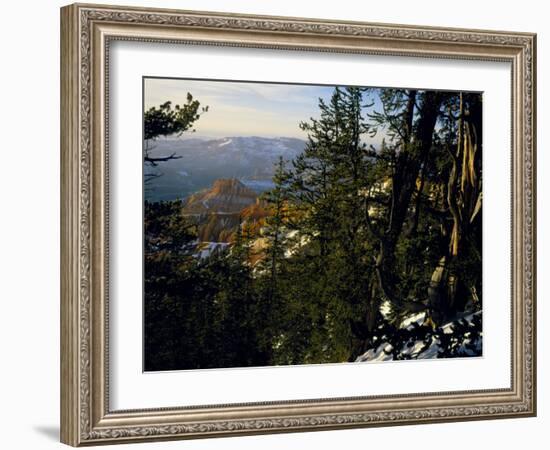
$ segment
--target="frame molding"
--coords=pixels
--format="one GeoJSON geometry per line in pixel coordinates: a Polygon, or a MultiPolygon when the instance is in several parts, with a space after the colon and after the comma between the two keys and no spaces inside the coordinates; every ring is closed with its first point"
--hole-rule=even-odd
{"type": "Polygon", "coordinates": [[[154,440],[284,432],[528,416],[536,416],[536,266],[536,199],[535,136],[536,34],[523,33],[378,24],[279,17],[75,4],[61,8],[61,441],[74,446],[154,440]],[[108,187],[108,114],[107,105],[109,43],[113,40],[193,44],[440,58],[506,61],[512,65],[512,385],[509,389],[278,402],[149,410],[110,411],[108,394],[108,268],[107,263],[108,187]]]}

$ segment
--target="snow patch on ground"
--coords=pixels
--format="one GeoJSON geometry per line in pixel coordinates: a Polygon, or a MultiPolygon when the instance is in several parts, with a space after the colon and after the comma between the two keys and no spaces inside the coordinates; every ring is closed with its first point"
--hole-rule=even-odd
{"type": "MultiPolygon", "coordinates": [[[[438,357],[441,343],[437,337],[432,336],[428,342],[420,340],[404,342],[399,354],[404,359],[432,359],[438,357]]],[[[355,362],[388,361],[393,360],[393,346],[387,342],[380,342],[357,358],[355,362]]],[[[482,333],[472,342],[470,331],[464,334],[464,339],[458,350],[459,356],[474,356],[481,355],[482,347],[482,333]],[[473,345],[474,349],[469,347],[473,345]]],[[[468,314],[444,325],[440,328],[444,334],[448,335],[453,333],[453,327],[460,320],[470,325],[474,323],[474,319],[482,315],[482,311],[468,314]]],[[[426,313],[422,312],[410,316],[401,322],[400,328],[405,329],[410,329],[416,325],[422,325],[426,318],[426,313]]]]}
{"type": "Polygon", "coordinates": [[[229,244],[224,242],[201,242],[197,248],[197,252],[192,256],[196,258],[204,259],[209,257],[216,252],[224,250],[229,244]]]}
{"type": "Polygon", "coordinates": [[[415,314],[411,315],[403,320],[400,325],[400,328],[404,328],[406,329],[410,328],[413,324],[421,325],[425,322],[426,318],[426,312],[420,312],[415,314]]]}

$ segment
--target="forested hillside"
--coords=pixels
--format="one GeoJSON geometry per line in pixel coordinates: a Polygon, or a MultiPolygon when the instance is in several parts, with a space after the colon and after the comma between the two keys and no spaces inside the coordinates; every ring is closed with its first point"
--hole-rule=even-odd
{"type": "Polygon", "coordinates": [[[272,170],[271,189],[258,195],[231,176],[181,200],[144,202],[145,274],[145,370],[164,370],[344,362],[398,359],[476,356],[482,353],[482,98],[480,93],[428,91],[407,89],[377,89],[378,103],[371,102],[372,88],[336,87],[329,101],[319,100],[319,116],[299,124],[308,137],[303,151],[290,159],[282,155],[272,170]]]}

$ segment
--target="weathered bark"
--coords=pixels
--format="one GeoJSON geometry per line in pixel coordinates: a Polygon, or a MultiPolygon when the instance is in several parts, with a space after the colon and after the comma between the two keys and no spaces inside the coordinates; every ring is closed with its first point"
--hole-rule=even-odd
{"type": "Polygon", "coordinates": [[[350,328],[353,338],[349,359],[349,361],[355,361],[357,357],[365,352],[372,344],[371,340],[375,329],[376,323],[379,313],[380,306],[379,299],[376,292],[376,282],[374,278],[371,280],[366,281],[366,285],[364,290],[365,296],[363,300],[364,308],[364,315],[357,320],[350,319],[350,328]]]}
{"type": "Polygon", "coordinates": [[[460,93],[460,108],[456,152],[450,152],[452,159],[452,165],[447,184],[447,205],[452,217],[452,223],[447,253],[440,260],[438,266],[434,271],[430,282],[429,295],[430,306],[435,320],[445,320],[463,305],[457,305],[457,297],[464,292],[470,292],[472,296],[477,297],[475,286],[465,286],[459,275],[454,269],[454,263],[462,256],[465,241],[470,238],[471,226],[480,214],[482,201],[481,178],[479,167],[481,156],[478,141],[478,129],[481,125],[481,107],[477,104],[471,105],[471,109],[466,115],[463,94],[460,93]]]}

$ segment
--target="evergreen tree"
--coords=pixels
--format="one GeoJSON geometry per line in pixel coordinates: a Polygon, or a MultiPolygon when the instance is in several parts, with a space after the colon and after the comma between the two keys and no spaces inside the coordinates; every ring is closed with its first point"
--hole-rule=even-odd
{"type": "MultiPolygon", "coordinates": [[[[159,163],[181,158],[175,153],[163,156],[155,156],[153,153],[155,149],[154,143],[158,138],[173,135],[179,136],[185,132],[190,131],[194,132],[193,125],[200,117],[204,113],[208,111],[208,106],[200,108],[200,102],[188,93],[186,99],[186,103],[172,107],[172,102],[168,101],[156,107],[152,107],[144,112],[144,122],[143,126],[144,140],[143,150],[144,164],[150,167],[157,167],[159,163]]],[[[144,176],[144,182],[147,184],[155,178],[157,178],[162,174],[152,171],[147,171],[144,176]]]]}
{"type": "Polygon", "coordinates": [[[287,335],[287,341],[298,340],[304,336],[310,341],[309,353],[303,356],[323,361],[353,359],[364,343],[364,328],[373,325],[377,310],[373,303],[373,264],[364,224],[364,190],[367,183],[370,163],[368,150],[364,138],[369,129],[362,115],[363,109],[369,106],[363,103],[363,88],[335,88],[329,103],[319,100],[320,118],[301,123],[301,128],[309,134],[304,152],[293,163],[293,169],[288,176],[287,195],[290,209],[296,212],[289,218],[289,228],[296,231],[292,262],[285,265],[289,268],[288,277],[296,279],[287,283],[300,283],[299,309],[294,298],[289,300],[292,313],[310,319],[306,327],[297,328],[290,318],[292,326],[287,327],[286,334],[294,335],[292,328],[300,330],[300,336],[292,339],[287,335]],[[304,240],[308,244],[299,248],[304,240]]]}

